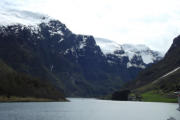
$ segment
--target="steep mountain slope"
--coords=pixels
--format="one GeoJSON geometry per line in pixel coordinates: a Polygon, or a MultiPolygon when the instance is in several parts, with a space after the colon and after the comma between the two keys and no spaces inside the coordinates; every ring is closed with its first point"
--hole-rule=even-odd
{"type": "Polygon", "coordinates": [[[161,90],[166,93],[173,92],[179,90],[180,90],[180,69],[179,67],[174,70],[170,72],[159,78],[158,78],[152,82],[150,82],[150,83],[140,87],[137,89],[136,90],[140,92],[146,92],[152,90],[161,90]]]}
{"type": "Polygon", "coordinates": [[[43,99],[60,100],[65,100],[63,93],[59,90],[52,86],[52,84],[51,84],[44,80],[45,81],[43,81],[38,78],[34,78],[28,75],[20,73],[18,73],[6,64],[1,60],[0,61],[0,82],[0,101],[5,101],[5,100],[1,98],[1,96],[4,96],[8,102],[8,98],[10,102],[11,100],[16,101],[18,97],[22,97],[24,101],[24,99],[28,100],[27,97],[31,97],[31,101],[35,99],[39,101],[38,97],[39,98],[44,101],[43,99]],[[15,96],[17,97],[16,100],[10,97],[15,96]]]}
{"type": "Polygon", "coordinates": [[[180,36],[179,36],[174,39],[173,43],[163,59],[159,62],[155,64],[141,72],[136,81],[132,82],[130,85],[130,87],[135,93],[142,94],[145,100],[154,101],[163,101],[174,102],[176,101],[176,97],[174,94],[175,91],[180,90],[180,57],[178,56],[180,53],[180,36]],[[158,100],[157,98],[153,98],[154,94],[158,96],[158,100]]]}
{"type": "Polygon", "coordinates": [[[140,74],[137,78],[136,84],[137,86],[144,85],[144,84],[152,82],[152,81],[162,77],[163,76],[179,67],[180,65],[180,57],[178,56],[180,52],[180,47],[179,49],[180,43],[180,36],[179,36],[175,38],[172,45],[166,54],[164,58],[165,59],[163,59],[159,62],[157,64],[153,64],[152,66],[147,69],[146,69],[140,73],[140,74]]]}
{"type": "Polygon", "coordinates": [[[12,25],[8,26],[0,26],[0,58],[17,71],[48,79],[54,83],[58,87],[64,89],[66,94],[71,96],[75,95],[88,96],[104,94],[116,87],[120,87],[121,79],[117,75],[115,76],[107,72],[108,66],[105,58],[99,47],[97,46],[93,37],[91,36],[76,35],[67,29],[65,25],[56,20],[52,20],[47,23],[42,23],[37,26],[12,25]]]}

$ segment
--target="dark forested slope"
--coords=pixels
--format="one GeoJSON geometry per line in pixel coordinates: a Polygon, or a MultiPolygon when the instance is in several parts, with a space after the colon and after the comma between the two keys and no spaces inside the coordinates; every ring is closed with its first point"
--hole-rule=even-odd
{"type": "MultiPolygon", "coordinates": [[[[0,96],[5,96],[3,97],[11,99],[11,97],[15,97],[28,98],[26,97],[36,98],[38,101],[38,98],[44,99],[55,100],[65,100],[64,94],[54,87],[53,86],[53,85],[44,80],[43,81],[38,78],[35,78],[29,75],[23,74],[24,73],[19,73],[14,70],[6,64],[1,60],[0,61],[0,96]]],[[[2,101],[4,100],[0,97],[0,101],[2,101]]],[[[17,100],[18,102],[18,99],[17,100]]]]}

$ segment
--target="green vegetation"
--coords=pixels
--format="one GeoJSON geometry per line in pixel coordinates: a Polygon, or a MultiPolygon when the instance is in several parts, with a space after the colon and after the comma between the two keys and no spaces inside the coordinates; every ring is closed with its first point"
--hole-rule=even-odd
{"type": "Polygon", "coordinates": [[[180,56],[178,56],[180,53],[180,36],[179,36],[175,38],[172,45],[166,54],[164,58],[159,62],[155,64],[154,64],[141,72],[135,81],[127,85],[132,91],[140,96],[141,96],[143,101],[158,102],[177,102],[177,96],[173,93],[176,91],[180,90],[180,69],[178,69],[180,66],[180,56]]]}
{"type": "Polygon", "coordinates": [[[159,93],[156,91],[149,91],[142,94],[142,101],[151,102],[164,102],[173,103],[177,103],[177,98],[169,98],[164,94],[159,93]]]}
{"type": "Polygon", "coordinates": [[[43,98],[27,97],[23,97],[11,96],[10,97],[4,96],[0,96],[0,102],[47,102],[62,101],[68,101],[66,100],[61,98],[56,100],[53,99],[43,98]]]}
{"type": "Polygon", "coordinates": [[[58,100],[64,101],[66,100],[63,94],[51,84],[44,80],[37,78],[31,76],[23,73],[19,73],[14,70],[9,66],[6,64],[1,60],[0,61],[0,101],[3,102],[8,101],[6,102],[15,101],[60,101],[58,100]]]}
{"type": "Polygon", "coordinates": [[[178,90],[180,87],[180,70],[177,70],[177,71],[173,73],[168,75],[169,76],[159,78],[150,83],[140,87],[134,90],[135,93],[140,94],[141,97],[142,95],[142,99],[143,101],[156,102],[177,102],[177,96],[175,96],[174,92],[178,90]]]}

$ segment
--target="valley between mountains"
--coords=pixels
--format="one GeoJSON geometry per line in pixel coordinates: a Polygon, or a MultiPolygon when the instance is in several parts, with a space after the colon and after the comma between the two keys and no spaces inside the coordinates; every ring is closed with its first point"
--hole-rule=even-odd
{"type": "MultiPolygon", "coordinates": [[[[135,94],[141,95],[142,98],[147,93],[153,93],[155,90],[159,96],[159,94],[168,97],[172,97],[172,92],[180,88],[179,73],[180,60],[178,56],[179,52],[179,37],[175,38],[171,47],[164,57],[160,52],[152,50],[145,45],[119,44],[107,39],[99,38],[89,35],[82,35],[76,34],[66,27],[66,25],[57,20],[44,16],[40,16],[32,20],[37,22],[30,24],[26,22],[8,23],[4,24],[2,23],[0,27],[0,94],[2,101],[66,101],[65,97],[100,97],[108,95],[121,89],[129,89],[135,94]]],[[[18,19],[26,19],[22,17],[18,19]]]]}

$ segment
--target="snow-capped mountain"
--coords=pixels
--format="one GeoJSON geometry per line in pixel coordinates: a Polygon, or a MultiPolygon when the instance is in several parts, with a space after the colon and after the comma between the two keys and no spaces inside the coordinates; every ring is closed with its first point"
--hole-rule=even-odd
{"type": "MultiPolygon", "coordinates": [[[[128,58],[127,67],[127,68],[134,67],[144,68],[149,64],[155,63],[163,58],[163,55],[159,52],[151,50],[150,48],[145,45],[139,44],[141,45],[124,44],[119,44],[110,40],[105,39],[101,38],[95,38],[97,45],[99,45],[101,49],[106,56],[110,56],[113,55],[120,59],[123,59],[124,57],[128,58]]],[[[111,59],[107,61],[110,63],[113,63],[113,60],[111,59]]]]}
{"type": "Polygon", "coordinates": [[[0,58],[6,63],[14,69],[20,72],[48,79],[55,84],[57,88],[63,88],[66,95],[75,96],[91,96],[104,95],[120,88],[126,82],[134,79],[140,71],[144,69],[150,63],[154,62],[159,59],[155,57],[157,54],[146,47],[143,46],[135,47],[131,45],[120,45],[110,41],[106,40],[95,40],[93,36],[89,35],[79,35],[75,34],[68,29],[64,24],[59,21],[43,15],[30,12],[26,11],[14,10],[9,10],[5,11],[0,11],[0,15],[2,18],[0,21],[0,58]]]}

